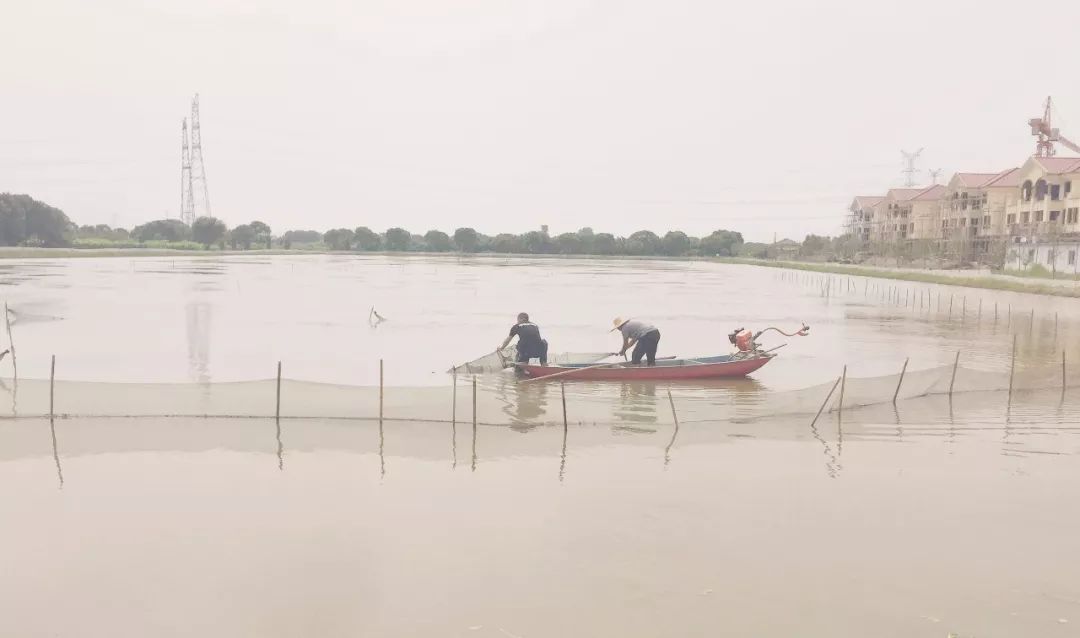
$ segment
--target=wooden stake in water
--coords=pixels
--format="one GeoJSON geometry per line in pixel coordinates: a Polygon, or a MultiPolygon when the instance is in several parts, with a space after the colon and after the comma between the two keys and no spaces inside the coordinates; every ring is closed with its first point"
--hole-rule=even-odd
{"type": "Polygon", "coordinates": [[[565,386],[564,382],[560,382],[561,397],[562,403],[562,407],[564,422],[564,429],[568,428],[567,406],[565,392],[565,386]]]}
{"type": "Polygon", "coordinates": [[[55,366],[56,358],[53,354],[51,358],[50,378],[49,409],[50,418],[55,417],[54,402],[54,396],[55,392],[54,388],[55,382],[55,366]]]}
{"type": "Polygon", "coordinates": [[[907,367],[909,362],[909,358],[906,358],[903,365],[893,399],[894,406],[898,397],[907,367]]]}
{"type": "Polygon", "coordinates": [[[379,417],[380,423],[383,419],[384,411],[384,363],[381,358],[379,361],[379,417]]]}
{"type": "Polygon", "coordinates": [[[966,318],[966,296],[964,296],[962,302],[962,315],[961,319],[963,322],[966,318]]]}
{"type": "Polygon", "coordinates": [[[456,402],[457,394],[456,390],[457,386],[457,371],[456,366],[453,371],[452,378],[453,393],[452,398],[452,426],[456,426],[456,402]]]}
{"type": "Polygon", "coordinates": [[[950,295],[949,300],[950,301],[949,306],[949,318],[951,319],[953,307],[953,295],[950,295]]]}
{"type": "Polygon", "coordinates": [[[830,390],[816,415],[809,426],[813,427],[816,423],[816,422],[825,408],[829,400],[835,391],[841,380],[842,379],[838,378],[830,390]]]}
{"type": "Polygon", "coordinates": [[[949,397],[952,397],[955,381],[960,353],[960,351],[957,351],[954,361],[954,364],[951,377],[949,391],[949,397]]]}
{"type": "Polygon", "coordinates": [[[1033,330],[1034,320],[1035,310],[1036,309],[1032,308],[1030,316],[1029,329],[1029,334],[1034,331],[1033,330]]]}
{"type": "Polygon", "coordinates": [[[998,304],[999,303],[995,302],[994,307],[994,323],[996,326],[998,319],[998,304]]]}
{"type": "Polygon", "coordinates": [[[844,365],[842,373],[839,399],[838,412],[842,412],[844,395],[846,383],[846,370],[847,366],[844,365]]]}
{"type": "Polygon", "coordinates": [[[280,360],[277,364],[276,387],[276,399],[275,418],[280,420],[281,392],[282,364],[280,360]]]}

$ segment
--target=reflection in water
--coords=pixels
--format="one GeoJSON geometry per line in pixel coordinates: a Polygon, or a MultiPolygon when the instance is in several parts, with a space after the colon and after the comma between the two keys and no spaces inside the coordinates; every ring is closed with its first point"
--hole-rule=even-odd
{"type": "Polygon", "coordinates": [[[382,417],[380,413],[379,424],[379,445],[380,473],[380,478],[385,478],[386,472],[384,450],[384,425],[382,417]]]}
{"type": "Polygon", "coordinates": [[[656,383],[622,383],[619,389],[620,403],[614,411],[614,415],[623,420],[641,423],[653,423],[657,422],[656,407],[656,383]]]}
{"type": "Polygon", "coordinates": [[[57,472],[59,482],[59,486],[62,490],[64,484],[64,480],[62,470],[58,449],[57,438],[55,428],[55,419],[50,417],[49,421],[51,436],[53,456],[57,472]]]}
{"type": "Polygon", "coordinates": [[[669,386],[667,392],[672,412],[674,427],[671,439],[665,449],[664,458],[664,463],[665,469],[670,463],[670,452],[676,440],[679,430],[679,422],[675,406],[670,387],[669,386]]]}
{"type": "Polygon", "coordinates": [[[283,455],[284,449],[283,447],[281,425],[280,418],[275,418],[277,450],[277,454],[279,471],[283,471],[283,455]]]}
{"type": "Polygon", "coordinates": [[[511,428],[520,431],[527,431],[543,422],[543,418],[547,413],[546,408],[548,397],[548,383],[543,382],[533,383],[521,383],[514,377],[510,375],[499,375],[496,388],[498,400],[503,404],[502,412],[509,417],[511,428]]]}
{"type": "Polygon", "coordinates": [[[189,376],[190,380],[200,383],[207,383],[211,380],[208,369],[209,363],[209,349],[211,312],[212,308],[210,304],[203,302],[191,302],[186,305],[186,323],[189,376]]]}

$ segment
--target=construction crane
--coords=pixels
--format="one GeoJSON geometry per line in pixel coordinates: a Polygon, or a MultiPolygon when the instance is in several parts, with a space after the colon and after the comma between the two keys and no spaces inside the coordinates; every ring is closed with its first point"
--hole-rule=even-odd
{"type": "Polygon", "coordinates": [[[1061,135],[1059,129],[1052,127],[1051,110],[1052,104],[1050,96],[1046,101],[1043,117],[1030,119],[1031,134],[1037,138],[1035,157],[1050,157],[1055,155],[1054,142],[1059,143],[1076,153],[1080,154],[1080,146],[1061,135]]]}

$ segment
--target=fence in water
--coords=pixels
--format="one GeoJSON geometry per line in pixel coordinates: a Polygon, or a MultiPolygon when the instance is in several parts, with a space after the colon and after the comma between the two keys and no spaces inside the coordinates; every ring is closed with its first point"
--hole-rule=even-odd
{"type": "Polygon", "coordinates": [[[0,418],[60,417],[191,417],[370,420],[532,425],[576,423],[616,424],[745,422],[775,418],[813,419],[823,414],[857,412],[874,406],[913,405],[921,399],[1000,396],[1010,402],[1021,395],[1064,396],[1078,385],[1070,382],[1070,364],[1063,351],[1060,364],[1018,368],[1014,361],[1009,370],[995,372],[964,367],[958,353],[953,364],[920,370],[909,369],[906,362],[899,362],[894,375],[858,378],[846,376],[846,367],[827,382],[798,390],[773,392],[751,378],[694,383],[578,383],[571,380],[522,383],[510,372],[476,375],[453,375],[453,385],[433,387],[354,386],[289,379],[278,365],[276,376],[261,380],[199,384],[177,383],[114,383],[60,380],[0,379],[0,418]]]}

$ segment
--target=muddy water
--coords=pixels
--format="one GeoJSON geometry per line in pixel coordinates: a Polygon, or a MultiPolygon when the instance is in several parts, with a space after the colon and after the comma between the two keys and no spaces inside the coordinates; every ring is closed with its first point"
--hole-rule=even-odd
{"type": "MultiPolygon", "coordinates": [[[[352,256],[269,257],[92,259],[8,261],[0,265],[0,291],[19,315],[15,330],[21,377],[48,378],[50,355],[57,355],[57,378],[105,381],[230,381],[273,377],[279,359],[288,378],[366,385],[378,383],[378,359],[385,359],[387,385],[445,385],[447,368],[493,350],[504,338],[517,312],[530,312],[555,351],[601,352],[618,349],[619,339],[608,332],[614,315],[643,317],[662,329],[661,355],[699,356],[730,351],[726,333],[737,327],[794,329],[803,321],[810,325],[812,337],[790,340],[778,359],[753,376],[768,389],[803,387],[834,378],[845,364],[854,377],[896,373],[907,357],[913,370],[951,362],[959,349],[967,366],[1007,369],[1012,333],[1019,333],[1020,364],[1055,360],[1064,346],[1080,349],[1080,301],[945,287],[835,277],[826,295],[822,277],[752,267],[690,262],[352,256]],[[388,320],[374,327],[368,321],[372,306],[388,320]]],[[[770,347],[789,341],[775,335],[762,339],[770,347]]]]}
{"type": "MultiPolygon", "coordinates": [[[[391,384],[441,385],[445,368],[496,346],[518,309],[532,312],[556,350],[597,350],[613,314],[644,316],[660,325],[668,354],[726,352],[725,332],[734,327],[810,323],[812,337],[792,340],[779,358],[746,382],[673,388],[687,419],[678,428],[663,407],[666,387],[567,384],[572,412],[585,395],[603,395],[610,422],[559,424],[557,389],[490,381],[487,396],[503,397],[503,425],[259,419],[0,419],[0,636],[658,636],[1075,636],[1080,619],[1080,464],[1080,401],[1075,390],[940,396],[822,416],[731,421],[690,405],[695,393],[767,404],[778,392],[833,380],[845,364],[853,377],[895,373],[907,357],[912,371],[961,359],[971,369],[1006,372],[1015,335],[1020,368],[1059,366],[1062,349],[1080,363],[1077,301],[815,276],[715,264],[410,258],[292,257],[213,260],[81,260],[9,264],[2,277],[15,312],[20,376],[48,376],[48,354],[57,353],[60,378],[117,381],[214,381],[270,377],[279,358],[292,377],[346,383],[374,383],[380,356],[391,384]],[[374,328],[366,322],[372,304],[390,320],[374,328]]],[[[407,399],[391,392],[388,409],[407,399]]]]}
{"type": "Polygon", "coordinates": [[[14,636],[458,636],[469,637],[721,635],[786,636],[1074,636],[1080,619],[1077,537],[1080,532],[1080,428],[1034,401],[1017,407],[1006,429],[977,418],[908,426],[881,420],[790,424],[683,426],[679,431],[576,426],[527,430],[404,423],[379,428],[373,423],[192,420],[106,420],[0,422],[0,564],[0,634],[14,636]]]}

